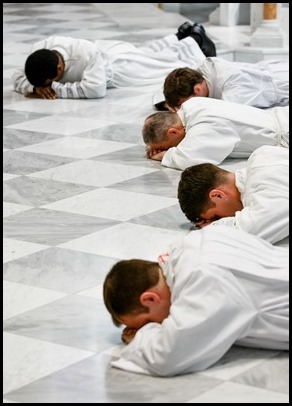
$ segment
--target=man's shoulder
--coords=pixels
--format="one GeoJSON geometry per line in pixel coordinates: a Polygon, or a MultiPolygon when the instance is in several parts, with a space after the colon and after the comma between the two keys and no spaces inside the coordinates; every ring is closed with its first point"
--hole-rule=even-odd
{"type": "Polygon", "coordinates": [[[266,157],[272,157],[278,155],[286,156],[286,154],[288,158],[289,152],[289,150],[280,146],[276,145],[263,145],[256,149],[250,156],[250,161],[252,158],[265,156],[266,157]]]}
{"type": "Polygon", "coordinates": [[[182,105],[183,109],[189,111],[194,110],[194,112],[197,112],[200,107],[204,108],[208,108],[208,109],[212,107],[217,108],[215,107],[221,106],[221,107],[230,102],[225,101],[220,99],[210,98],[212,97],[204,97],[194,96],[196,97],[192,97],[184,102],[182,105]]]}
{"type": "MultiPolygon", "coordinates": [[[[40,45],[45,45],[59,43],[61,44],[66,43],[69,41],[71,41],[75,39],[70,37],[64,36],[50,36],[48,37],[43,39],[35,43],[35,46],[40,45]]],[[[43,46],[44,48],[47,46],[43,46]]]]}

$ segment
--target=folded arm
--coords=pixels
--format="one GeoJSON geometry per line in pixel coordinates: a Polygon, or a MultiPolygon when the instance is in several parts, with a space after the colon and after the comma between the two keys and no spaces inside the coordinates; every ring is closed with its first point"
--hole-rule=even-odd
{"type": "Polygon", "coordinates": [[[246,174],[245,189],[242,198],[244,208],[240,211],[236,212],[234,217],[225,217],[210,224],[214,225],[224,225],[236,228],[258,236],[273,244],[289,236],[289,152],[285,148],[265,146],[258,149],[253,155],[246,169],[246,174]]]}
{"type": "Polygon", "coordinates": [[[203,370],[219,360],[235,341],[245,334],[256,313],[249,300],[236,284],[233,279],[226,283],[223,279],[211,276],[205,273],[195,276],[196,282],[191,277],[188,281],[189,287],[182,293],[180,298],[171,306],[171,314],[162,324],[154,323],[148,323],[135,333],[135,337],[123,351],[120,359],[113,361],[112,365],[118,368],[130,371],[160,376],[173,376],[179,374],[203,370]]]}

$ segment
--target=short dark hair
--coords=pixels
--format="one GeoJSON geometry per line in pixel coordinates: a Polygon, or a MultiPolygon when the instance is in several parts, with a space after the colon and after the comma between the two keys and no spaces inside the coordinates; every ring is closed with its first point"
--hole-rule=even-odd
{"type": "Polygon", "coordinates": [[[140,299],[141,294],[157,284],[159,280],[159,266],[157,262],[148,261],[139,259],[131,259],[129,260],[121,260],[114,265],[106,276],[103,287],[103,296],[105,305],[112,317],[114,324],[118,326],[121,324],[118,320],[120,316],[131,314],[137,314],[150,311],[147,307],[141,306],[140,299]]]}
{"type": "Polygon", "coordinates": [[[209,197],[209,192],[213,189],[227,182],[229,172],[210,163],[204,163],[202,164],[194,165],[186,169],[181,173],[181,177],[178,186],[178,198],[181,209],[190,222],[195,222],[199,221],[201,214],[205,212],[210,207],[212,207],[212,203],[209,197]]]}
{"type": "Polygon", "coordinates": [[[168,106],[172,108],[178,107],[180,98],[188,98],[193,95],[194,91],[193,89],[196,84],[200,84],[204,80],[203,75],[198,71],[187,67],[185,68],[179,68],[172,71],[165,79],[164,84],[164,88],[163,92],[165,97],[165,101],[168,106]]]}
{"type": "Polygon", "coordinates": [[[29,55],[25,63],[25,74],[28,80],[33,86],[37,87],[44,86],[46,81],[49,79],[51,80],[57,77],[58,73],[58,67],[59,59],[57,53],[54,51],[46,49],[41,49],[36,51],[29,55]]]}

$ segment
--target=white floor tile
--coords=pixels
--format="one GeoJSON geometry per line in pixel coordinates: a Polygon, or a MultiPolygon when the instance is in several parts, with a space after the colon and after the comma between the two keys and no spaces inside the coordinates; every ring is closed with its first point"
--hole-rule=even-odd
{"type": "Polygon", "coordinates": [[[59,246],[65,248],[112,257],[120,259],[139,258],[156,261],[159,255],[167,250],[170,244],[176,241],[182,236],[186,234],[186,232],[175,231],[127,223],[123,223],[118,225],[111,227],[97,233],[93,233],[82,238],[77,239],[59,246]]]}
{"type": "MultiPolygon", "coordinates": [[[[99,124],[98,120],[77,118],[75,117],[71,117],[66,120],[65,121],[61,115],[53,115],[42,118],[13,125],[7,126],[7,128],[10,128],[40,132],[42,132],[45,127],[47,133],[67,135],[72,135],[91,130],[98,128],[99,124]]],[[[53,105],[53,103],[58,100],[45,100],[49,107],[51,105],[55,109],[57,106],[57,104],[53,105]]]]}
{"type": "Polygon", "coordinates": [[[61,211],[66,211],[72,213],[81,214],[121,221],[127,221],[135,217],[141,216],[173,205],[177,203],[176,199],[151,195],[111,189],[100,188],[96,190],[79,195],[43,206],[44,208],[61,211]],[[105,206],[104,202],[108,202],[105,206]]]}
{"type": "Polygon", "coordinates": [[[60,292],[56,292],[51,290],[43,289],[16,283],[5,281],[4,280],[3,314],[3,318],[4,320],[43,305],[63,297],[67,295],[60,292]]]}
{"type": "Polygon", "coordinates": [[[31,209],[32,207],[24,205],[17,204],[13,203],[3,202],[3,218],[8,217],[11,215],[25,211],[31,209]]]}
{"type": "Polygon", "coordinates": [[[115,164],[105,163],[88,160],[85,160],[76,162],[56,167],[55,168],[42,171],[31,174],[32,177],[73,183],[91,186],[103,187],[112,185],[113,184],[131,179],[156,171],[156,169],[138,168],[135,166],[115,164]]]}
{"type": "Polygon", "coordinates": [[[27,146],[22,148],[18,148],[18,150],[25,151],[62,156],[72,157],[77,158],[84,159],[128,148],[135,144],[106,141],[93,140],[84,138],[72,137],[64,137],[59,139],[49,141],[34,145],[27,146]]]}
{"type": "Polygon", "coordinates": [[[27,242],[10,238],[4,238],[3,243],[3,263],[28,255],[32,253],[40,251],[47,248],[48,247],[44,245],[27,242]]]}

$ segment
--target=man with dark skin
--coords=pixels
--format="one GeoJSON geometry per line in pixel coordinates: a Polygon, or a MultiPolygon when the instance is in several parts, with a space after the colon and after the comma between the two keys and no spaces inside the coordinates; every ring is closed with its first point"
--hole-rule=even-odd
{"type": "Polygon", "coordinates": [[[47,99],[62,98],[78,99],[85,98],[91,99],[105,97],[106,89],[127,86],[160,84],[164,77],[175,68],[187,66],[196,67],[208,55],[214,55],[210,45],[215,46],[206,34],[203,27],[186,22],[178,27],[176,34],[171,34],[159,39],[151,41],[139,47],[129,42],[113,40],[103,40],[91,41],[67,37],[50,37],[33,45],[31,54],[27,58],[24,71],[20,69],[15,72],[12,79],[15,91],[31,97],[38,97],[47,99]]]}

